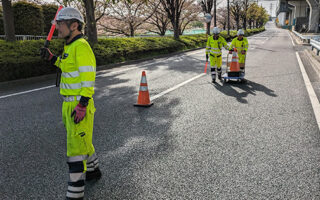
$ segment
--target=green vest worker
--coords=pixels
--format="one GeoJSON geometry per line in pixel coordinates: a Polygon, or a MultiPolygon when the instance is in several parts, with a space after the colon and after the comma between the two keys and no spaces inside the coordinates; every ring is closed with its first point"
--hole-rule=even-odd
{"type": "Polygon", "coordinates": [[[49,49],[45,48],[41,48],[41,57],[49,61],[56,66],[60,68],[62,72],[60,86],[60,92],[64,101],[62,107],[62,119],[67,131],[67,153],[69,169],[69,178],[66,199],[84,199],[84,192],[85,180],[98,179],[102,176],[98,166],[98,161],[92,141],[95,108],[93,98],[96,73],[96,61],[92,49],[86,40],[82,38],[83,17],[78,10],[70,7],[65,7],[59,12],[54,22],[58,31],[58,38],[64,38],[66,42],[64,46],[64,50],[61,56],[56,56],[51,53],[49,49]]]}
{"type": "Polygon", "coordinates": [[[212,82],[215,83],[216,77],[216,66],[217,68],[218,74],[218,78],[221,79],[221,73],[222,57],[222,53],[221,51],[223,46],[225,49],[229,49],[227,43],[223,37],[219,36],[220,31],[219,28],[215,27],[213,29],[213,36],[209,36],[206,47],[206,61],[208,61],[208,54],[210,54],[210,62],[212,78],[212,82]]]}
{"type": "MultiPolygon", "coordinates": [[[[230,51],[234,48],[236,48],[238,53],[240,68],[244,76],[245,61],[246,57],[246,53],[248,49],[249,43],[248,45],[248,41],[246,37],[244,37],[244,31],[241,29],[239,29],[237,35],[237,37],[232,40],[230,47],[230,51]]],[[[230,54],[232,53],[230,52],[229,52],[230,54]]]]}

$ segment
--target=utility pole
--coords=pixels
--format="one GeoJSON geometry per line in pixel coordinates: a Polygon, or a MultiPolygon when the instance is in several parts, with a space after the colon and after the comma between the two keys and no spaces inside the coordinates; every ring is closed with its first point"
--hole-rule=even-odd
{"type": "Polygon", "coordinates": [[[227,13],[228,17],[227,16],[228,20],[227,29],[228,31],[228,36],[230,36],[230,11],[229,4],[229,0],[227,0],[227,9],[228,15],[227,13]]]}
{"type": "Polygon", "coordinates": [[[216,18],[217,14],[216,16],[216,12],[217,0],[214,0],[214,27],[218,26],[217,25],[216,20],[217,22],[216,18]]]}

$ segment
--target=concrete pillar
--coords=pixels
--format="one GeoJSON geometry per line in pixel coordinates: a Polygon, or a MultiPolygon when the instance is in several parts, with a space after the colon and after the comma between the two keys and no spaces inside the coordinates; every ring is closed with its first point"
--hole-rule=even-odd
{"type": "Polygon", "coordinates": [[[318,2],[315,1],[317,0],[306,0],[310,7],[310,11],[309,24],[309,32],[318,32],[319,18],[320,10],[318,6],[318,2]]]}
{"type": "Polygon", "coordinates": [[[286,17],[286,13],[285,12],[281,12],[281,14],[280,12],[278,16],[279,24],[279,25],[284,26],[285,24],[286,17]]]}

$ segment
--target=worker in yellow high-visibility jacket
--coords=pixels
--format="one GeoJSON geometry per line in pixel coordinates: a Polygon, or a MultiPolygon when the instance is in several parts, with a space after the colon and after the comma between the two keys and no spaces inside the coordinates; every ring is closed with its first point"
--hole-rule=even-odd
{"type": "Polygon", "coordinates": [[[96,73],[96,61],[92,49],[81,33],[84,21],[80,12],[75,8],[67,7],[60,10],[54,22],[58,31],[58,37],[65,39],[64,51],[61,56],[54,56],[48,48],[41,48],[41,55],[44,59],[49,61],[54,65],[60,68],[62,72],[60,86],[60,92],[64,101],[62,107],[62,116],[65,127],[67,131],[67,153],[69,169],[69,178],[66,199],[84,199],[84,194],[85,180],[98,179],[101,177],[101,171],[99,170],[98,161],[92,141],[93,127],[95,108],[93,98],[96,73]]]}
{"type": "Polygon", "coordinates": [[[244,76],[245,66],[245,62],[247,51],[249,46],[248,41],[246,37],[244,37],[244,31],[241,29],[239,29],[237,33],[237,37],[234,38],[231,43],[230,48],[230,55],[232,52],[233,48],[236,48],[237,50],[238,55],[239,59],[240,69],[242,73],[243,77],[244,76]]]}
{"type": "Polygon", "coordinates": [[[219,35],[220,33],[220,31],[218,27],[214,27],[213,30],[213,35],[208,37],[206,48],[206,61],[208,61],[210,54],[210,64],[211,68],[212,82],[215,83],[216,81],[216,68],[217,66],[218,78],[221,79],[221,75],[222,71],[221,69],[222,61],[222,47],[226,48],[224,49],[229,49],[229,48],[225,39],[219,35]]]}

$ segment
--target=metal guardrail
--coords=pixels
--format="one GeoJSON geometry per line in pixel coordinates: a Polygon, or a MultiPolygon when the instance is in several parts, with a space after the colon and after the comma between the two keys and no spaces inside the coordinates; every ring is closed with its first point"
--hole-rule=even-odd
{"type": "MultiPolygon", "coordinates": [[[[27,35],[15,35],[16,40],[35,40],[46,39],[47,37],[48,36],[43,36],[27,35]]],[[[0,39],[1,39],[5,40],[6,38],[6,36],[4,35],[0,35],[0,39]]],[[[53,39],[58,37],[55,36],[52,37],[53,39]]]]}
{"type": "Polygon", "coordinates": [[[317,50],[317,55],[319,55],[320,49],[320,42],[313,39],[311,39],[310,42],[310,44],[312,48],[312,51],[315,47],[317,50]]]}
{"type": "Polygon", "coordinates": [[[307,35],[303,35],[295,31],[291,31],[297,36],[304,42],[310,43],[310,40],[315,36],[307,35]]]}

